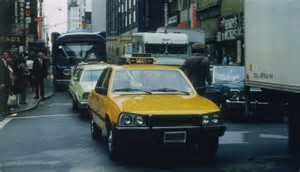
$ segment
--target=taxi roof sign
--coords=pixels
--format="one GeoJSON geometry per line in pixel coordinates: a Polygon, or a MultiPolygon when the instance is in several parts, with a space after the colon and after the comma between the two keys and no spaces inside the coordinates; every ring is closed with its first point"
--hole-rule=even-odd
{"type": "Polygon", "coordinates": [[[133,58],[127,58],[126,63],[129,64],[153,64],[154,62],[154,58],[150,58],[136,57],[138,58],[131,57],[133,58]]]}

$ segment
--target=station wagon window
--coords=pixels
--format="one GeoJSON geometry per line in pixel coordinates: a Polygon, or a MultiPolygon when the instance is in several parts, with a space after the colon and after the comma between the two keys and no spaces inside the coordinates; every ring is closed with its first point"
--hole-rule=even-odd
{"type": "Polygon", "coordinates": [[[79,79],[81,76],[83,69],[78,69],[78,71],[77,69],[74,75],[76,79],[77,77],[79,79]]]}
{"type": "Polygon", "coordinates": [[[86,70],[83,75],[81,81],[82,82],[96,82],[99,78],[99,77],[101,74],[103,70],[101,69],[94,69],[92,70],[86,70]]]}

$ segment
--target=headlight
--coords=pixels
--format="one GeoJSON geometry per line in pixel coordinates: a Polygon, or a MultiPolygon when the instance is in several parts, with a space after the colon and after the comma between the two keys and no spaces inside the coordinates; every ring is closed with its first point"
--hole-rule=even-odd
{"type": "Polygon", "coordinates": [[[214,124],[219,124],[220,122],[220,116],[217,114],[216,114],[212,116],[211,122],[214,124]]]}
{"type": "Polygon", "coordinates": [[[125,116],[122,116],[121,121],[122,124],[126,125],[130,125],[132,123],[132,119],[131,116],[127,115],[123,115],[125,116]]]}
{"type": "Polygon", "coordinates": [[[203,116],[202,119],[202,124],[205,125],[209,124],[209,117],[207,116],[203,116]]]}
{"type": "Polygon", "coordinates": [[[85,93],[83,93],[82,98],[84,100],[88,100],[89,93],[87,92],[85,93]]]}
{"type": "Polygon", "coordinates": [[[217,112],[215,113],[207,114],[203,115],[201,119],[202,119],[201,123],[203,126],[214,125],[220,125],[222,124],[222,120],[220,115],[219,112],[217,112]]]}
{"type": "Polygon", "coordinates": [[[140,126],[141,124],[142,126],[145,122],[144,118],[140,116],[136,116],[134,119],[135,123],[140,126]]]}
{"type": "Polygon", "coordinates": [[[62,73],[66,76],[70,76],[71,74],[71,69],[63,69],[62,73]]]}
{"type": "Polygon", "coordinates": [[[118,122],[118,126],[127,127],[143,127],[147,126],[146,119],[146,117],[145,116],[135,115],[137,114],[122,113],[119,118],[118,122]]]}

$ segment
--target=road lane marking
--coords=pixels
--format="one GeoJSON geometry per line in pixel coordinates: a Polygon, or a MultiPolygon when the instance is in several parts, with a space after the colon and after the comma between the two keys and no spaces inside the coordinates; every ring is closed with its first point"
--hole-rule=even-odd
{"type": "Polygon", "coordinates": [[[10,117],[14,117],[17,116],[17,113],[13,113],[15,114],[10,115],[10,117]]]}
{"type": "Polygon", "coordinates": [[[51,166],[55,165],[59,165],[61,163],[58,161],[50,161],[34,160],[27,160],[25,161],[14,161],[2,163],[0,163],[0,167],[4,167],[19,166],[25,166],[40,165],[47,165],[51,166]]]}
{"type": "Polygon", "coordinates": [[[261,138],[265,138],[280,139],[288,139],[288,137],[283,135],[279,135],[269,134],[261,134],[259,135],[261,138]]]}
{"type": "Polygon", "coordinates": [[[56,117],[62,117],[71,116],[75,116],[78,114],[56,114],[54,115],[48,115],[34,116],[26,116],[12,117],[12,119],[26,119],[41,118],[56,117]]]}
{"type": "Polygon", "coordinates": [[[225,132],[224,136],[220,137],[220,142],[218,143],[223,144],[247,144],[249,143],[245,141],[244,136],[246,134],[251,132],[249,131],[225,131],[225,132]]]}
{"type": "Polygon", "coordinates": [[[0,131],[3,127],[4,128],[5,125],[9,123],[12,119],[13,118],[8,118],[4,119],[4,120],[0,122],[0,131]]]}
{"type": "Polygon", "coordinates": [[[54,103],[52,104],[48,105],[50,106],[71,106],[73,104],[71,103],[54,103]]]}
{"type": "Polygon", "coordinates": [[[11,120],[18,119],[27,119],[42,118],[57,117],[64,117],[71,116],[75,116],[78,114],[57,114],[55,115],[49,115],[33,116],[17,116],[9,117],[0,122],[0,130],[4,128],[6,124],[7,125],[11,120]]]}

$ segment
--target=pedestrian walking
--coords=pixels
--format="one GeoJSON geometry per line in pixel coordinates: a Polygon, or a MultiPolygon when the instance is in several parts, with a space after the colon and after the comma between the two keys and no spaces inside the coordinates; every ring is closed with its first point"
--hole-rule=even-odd
{"type": "Polygon", "coordinates": [[[26,104],[26,91],[28,84],[28,82],[29,72],[27,67],[25,58],[20,54],[19,54],[16,60],[15,71],[16,78],[15,85],[15,93],[20,96],[18,96],[19,104],[26,104]]]}
{"type": "Polygon", "coordinates": [[[205,94],[206,84],[206,83],[211,84],[210,63],[208,58],[205,54],[205,45],[204,45],[200,43],[194,43],[192,46],[194,54],[193,54],[191,58],[186,59],[186,60],[181,67],[181,68],[186,74],[192,83],[196,90],[198,94],[203,95],[205,94]]]}
{"type": "Polygon", "coordinates": [[[45,54],[42,52],[38,52],[37,57],[34,59],[32,73],[34,79],[35,85],[35,99],[39,99],[41,97],[43,100],[44,98],[44,80],[47,76],[48,70],[47,63],[47,59],[45,58],[45,54]]]}
{"type": "Polygon", "coordinates": [[[0,57],[0,114],[3,114],[1,115],[8,113],[8,108],[7,104],[9,92],[10,86],[10,82],[9,71],[7,63],[8,53],[4,53],[3,56],[0,57]]]}

